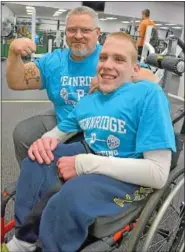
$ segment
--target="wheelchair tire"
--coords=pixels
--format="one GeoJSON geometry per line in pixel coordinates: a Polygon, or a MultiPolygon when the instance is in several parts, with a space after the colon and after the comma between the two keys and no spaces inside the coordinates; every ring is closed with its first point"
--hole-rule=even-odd
{"type": "Polygon", "coordinates": [[[176,179],[181,175],[184,173],[184,168],[181,168],[177,167],[173,170],[172,170],[169,176],[168,182],[166,184],[162,189],[158,190],[156,190],[150,198],[142,211],[136,226],[131,233],[129,239],[128,244],[128,248],[127,252],[130,252],[137,251],[137,245],[144,230],[148,222],[151,217],[153,212],[158,206],[160,202],[162,197],[167,196],[167,190],[173,182],[176,179]]]}

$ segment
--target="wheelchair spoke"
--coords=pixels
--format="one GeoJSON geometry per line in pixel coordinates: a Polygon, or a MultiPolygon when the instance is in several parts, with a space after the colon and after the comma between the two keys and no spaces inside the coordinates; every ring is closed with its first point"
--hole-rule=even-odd
{"type": "MultiPolygon", "coordinates": [[[[178,221],[176,220],[175,224],[176,224],[174,229],[170,232],[170,236],[174,231],[175,230],[179,227],[179,225],[182,219],[182,217],[180,217],[183,211],[183,209],[181,209],[179,214],[178,215],[178,221]]],[[[169,217],[168,215],[168,217],[164,219],[164,220],[161,224],[161,225],[165,223],[163,222],[166,221],[169,217]]],[[[174,211],[174,212],[178,213],[175,211],[174,211]]],[[[172,218],[172,213],[171,216],[172,218]]]]}
{"type": "MultiPolygon", "coordinates": [[[[182,223],[184,218],[185,209],[185,205],[181,202],[180,203],[180,198],[182,200],[181,192],[179,191],[178,196],[176,193],[176,197],[172,199],[172,200],[167,209],[160,224],[156,230],[154,236],[153,236],[151,244],[148,251],[153,252],[159,252],[168,251],[171,247],[177,235],[178,230],[182,227],[182,223]]],[[[152,226],[153,220],[155,220],[156,212],[158,215],[158,211],[154,211],[150,219],[146,228],[141,237],[141,243],[140,245],[144,244],[149,231],[151,226],[152,226]]],[[[159,210],[161,206],[161,201],[162,203],[164,199],[160,200],[158,205],[155,209],[159,210]]],[[[172,189],[165,194],[165,198],[174,190],[171,188],[172,189]]],[[[176,180],[177,183],[173,183],[172,187],[178,183],[178,180],[176,180]]]]}
{"type": "MultiPolygon", "coordinates": [[[[163,242],[163,244],[161,244],[160,248],[159,246],[157,250],[155,250],[156,252],[160,251],[160,249],[164,246],[164,242],[168,240],[167,239],[166,237],[163,242]]],[[[159,242],[155,244],[155,245],[159,244],[159,242]]]]}
{"type": "MultiPolygon", "coordinates": [[[[175,213],[177,213],[175,209],[174,210],[172,213],[169,211],[169,215],[168,216],[167,215],[165,219],[164,217],[164,219],[161,223],[161,225],[165,223],[164,222],[168,219],[173,217],[171,216],[175,213]]],[[[171,207],[174,208],[174,206],[171,207]]]]}
{"type": "Polygon", "coordinates": [[[164,244],[164,242],[168,239],[166,238],[164,239],[159,241],[149,247],[150,248],[151,248],[161,243],[162,241],[162,245],[159,246],[161,247],[158,247],[158,249],[154,251],[157,251],[155,252],[159,251],[159,250],[164,244]]]}

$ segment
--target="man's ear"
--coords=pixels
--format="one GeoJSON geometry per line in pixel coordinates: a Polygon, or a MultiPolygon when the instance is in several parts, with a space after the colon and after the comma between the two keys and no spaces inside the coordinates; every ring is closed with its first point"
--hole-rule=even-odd
{"type": "Polygon", "coordinates": [[[132,77],[136,77],[138,73],[139,72],[141,67],[140,66],[139,64],[136,64],[133,69],[133,72],[132,77]]]}
{"type": "Polygon", "coordinates": [[[101,31],[99,27],[97,27],[96,33],[97,31],[97,36],[99,36],[101,31]]]}

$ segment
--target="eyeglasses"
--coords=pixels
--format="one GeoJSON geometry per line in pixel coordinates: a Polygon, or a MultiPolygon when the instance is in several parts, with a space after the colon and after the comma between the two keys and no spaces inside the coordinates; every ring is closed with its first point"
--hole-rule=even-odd
{"type": "Polygon", "coordinates": [[[85,28],[72,28],[68,27],[70,28],[66,28],[66,33],[70,35],[73,35],[77,33],[78,31],[79,29],[81,33],[82,34],[89,34],[97,28],[97,27],[93,29],[85,28]]]}

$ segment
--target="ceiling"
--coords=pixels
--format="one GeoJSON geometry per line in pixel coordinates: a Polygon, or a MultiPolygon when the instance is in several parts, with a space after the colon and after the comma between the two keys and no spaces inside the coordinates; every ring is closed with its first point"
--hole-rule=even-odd
{"type": "MultiPolygon", "coordinates": [[[[48,7],[40,6],[35,6],[36,12],[36,17],[39,18],[48,18],[54,20],[58,20],[65,21],[66,14],[70,11],[68,10],[67,10],[60,15],[59,18],[53,17],[53,14],[59,9],[57,8],[48,7]]],[[[26,11],[26,6],[18,3],[12,3],[6,2],[6,6],[18,17],[30,17],[31,19],[31,15],[28,15],[26,11]]],[[[99,20],[101,18],[112,17],[116,17],[117,19],[115,20],[111,20],[105,22],[120,22],[121,24],[121,21],[133,21],[133,18],[107,14],[103,13],[98,13],[99,20]]],[[[161,24],[165,24],[166,26],[166,23],[162,22],[158,22],[155,20],[156,23],[161,24]]],[[[181,27],[183,26],[181,25],[177,25],[181,27]]],[[[139,21],[139,19],[136,20],[139,21]]],[[[102,22],[104,22],[103,20],[102,22]]],[[[180,5],[180,2],[179,3],[180,5]]]]}
{"type": "MultiPolygon", "coordinates": [[[[40,6],[35,6],[36,12],[36,16],[40,18],[44,18],[45,17],[50,18],[55,20],[56,18],[53,17],[53,14],[59,9],[57,8],[48,7],[40,6]]],[[[27,14],[26,10],[26,6],[24,5],[19,4],[15,3],[10,3],[6,2],[7,7],[17,16],[22,16],[26,17],[27,15],[28,17],[31,16],[27,14]]],[[[124,20],[126,21],[130,21],[134,18],[124,17],[113,15],[102,13],[98,13],[99,18],[112,17],[117,17],[117,20],[115,21],[120,21],[120,22],[124,20]]],[[[60,20],[65,20],[66,15],[69,11],[68,9],[67,11],[62,13],[59,17],[60,20]]],[[[115,20],[111,20],[111,22],[113,21],[115,20]]]]}

